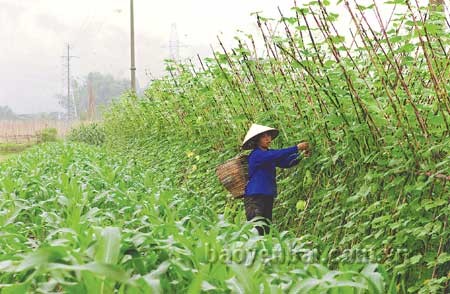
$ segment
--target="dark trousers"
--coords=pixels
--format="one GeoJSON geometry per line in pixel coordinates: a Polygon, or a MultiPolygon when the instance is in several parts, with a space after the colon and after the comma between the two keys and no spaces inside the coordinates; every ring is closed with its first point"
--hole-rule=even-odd
{"type": "Polygon", "coordinates": [[[268,234],[270,230],[269,226],[272,220],[272,213],[274,198],[273,196],[259,195],[254,195],[250,196],[244,196],[244,204],[246,215],[247,221],[251,221],[256,217],[265,217],[261,221],[265,222],[265,224],[261,226],[257,225],[256,228],[260,236],[261,235],[268,234]]]}

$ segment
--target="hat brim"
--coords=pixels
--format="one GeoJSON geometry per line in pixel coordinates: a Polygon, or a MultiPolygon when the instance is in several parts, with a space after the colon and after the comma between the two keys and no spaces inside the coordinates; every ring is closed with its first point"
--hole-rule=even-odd
{"type": "Polygon", "coordinates": [[[260,135],[266,133],[270,133],[272,138],[273,139],[274,139],[278,136],[279,132],[278,130],[269,130],[255,135],[246,141],[242,146],[243,149],[246,150],[252,149],[256,148],[256,144],[255,139],[260,135]]]}

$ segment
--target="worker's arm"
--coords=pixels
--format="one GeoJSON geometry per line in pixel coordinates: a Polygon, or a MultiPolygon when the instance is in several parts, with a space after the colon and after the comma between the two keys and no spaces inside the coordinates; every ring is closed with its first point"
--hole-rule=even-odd
{"type": "Polygon", "coordinates": [[[282,149],[272,150],[268,150],[264,151],[259,149],[254,153],[254,160],[255,166],[258,166],[266,164],[270,162],[278,162],[282,159],[287,157],[292,154],[298,153],[298,149],[297,145],[291,147],[282,149]]]}
{"type": "Polygon", "coordinates": [[[300,160],[300,155],[297,151],[296,153],[291,154],[279,160],[276,164],[277,167],[284,168],[289,168],[294,166],[298,164],[300,160]]]}

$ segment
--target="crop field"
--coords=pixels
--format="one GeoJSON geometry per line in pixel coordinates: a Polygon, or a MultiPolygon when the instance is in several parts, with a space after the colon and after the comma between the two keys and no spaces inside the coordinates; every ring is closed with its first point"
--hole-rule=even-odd
{"type": "Polygon", "coordinates": [[[236,37],[236,46],[228,50],[221,42],[210,58],[181,62],[167,61],[167,77],[153,81],[142,98],[127,92],[104,113],[104,121],[71,130],[67,141],[42,144],[0,164],[0,293],[204,293],[447,293],[450,289],[450,231],[448,221],[450,210],[450,27],[444,13],[438,9],[432,12],[414,2],[392,1],[392,8],[401,10],[376,29],[364,16],[379,14],[377,4],[355,6],[339,0],[347,10],[352,38],[348,41],[335,23],[340,16],[328,10],[328,1],[314,1],[282,13],[277,22],[283,32],[272,31],[274,21],[256,13],[256,19],[265,50],[262,56],[255,46],[256,36],[243,34],[236,37]],[[240,153],[239,146],[251,122],[277,127],[281,131],[272,148],[288,147],[306,139],[312,147],[312,156],[301,160],[295,168],[278,171],[278,196],[275,202],[272,234],[261,237],[245,219],[243,201],[231,198],[215,176],[216,166],[240,153]]]}
{"type": "Polygon", "coordinates": [[[272,238],[264,239],[251,232],[249,225],[230,223],[208,206],[207,199],[177,187],[140,166],[109,155],[99,149],[82,145],[77,146],[59,143],[31,150],[8,165],[0,166],[2,189],[0,256],[1,286],[5,293],[58,291],[72,293],[112,293],[114,289],[129,293],[196,293],[200,291],[227,292],[258,292],[261,286],[267,291],[282,293],[289,289],[294,293],[315,287],[319,290],[334,289],[370,289],[375,292],[382,291],[384,278],[372,264],[356,265],[332,271],[322,265],[309,262],[300,254],[308,249],[306,244],[290,235],[276,233],[272,238]],[[299,253],[295,260],[292,255],[281,263],[277,262],[290,244],[299,253]]]}

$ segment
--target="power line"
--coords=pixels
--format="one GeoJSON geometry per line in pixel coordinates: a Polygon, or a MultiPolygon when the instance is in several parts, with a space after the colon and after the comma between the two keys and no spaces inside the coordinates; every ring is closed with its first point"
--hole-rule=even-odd
{"type": "Polygon", "coordinates": [[[168,46],[163,46],[163,48],[169,48],[169,57],[173,60],[179,61],[180,57],[180,48],[185,47],[183,48],[190,47],[180,42],[178,34],[177,25],[176,23],[172,23],[171,26],[170,38],[169,41],[168,46]]]}

